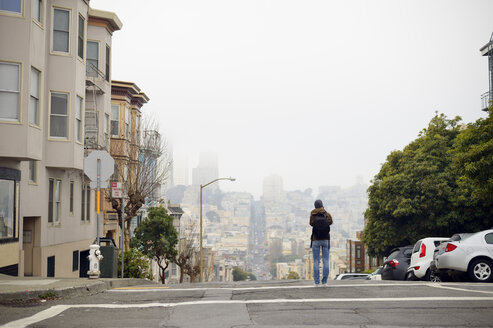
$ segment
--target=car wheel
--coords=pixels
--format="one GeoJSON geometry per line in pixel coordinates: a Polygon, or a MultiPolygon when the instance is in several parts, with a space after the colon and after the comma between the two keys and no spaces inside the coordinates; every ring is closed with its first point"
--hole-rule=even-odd
{"type": "Polygon", "coordinates": [[[491,280],[493,276],[493,266],[491,262],[485,259],[479,259],[474,261],[469,265],[468,274],[471,279],[476,282],[487,282],[491,280]]]}
{"type": "Polygon", "coordinates": [[[429,281],[434,282],[442,282],[442,280],[440,276],[438,274],[434,273],[431,273],[427,276],[429,277],[429,281]]]}

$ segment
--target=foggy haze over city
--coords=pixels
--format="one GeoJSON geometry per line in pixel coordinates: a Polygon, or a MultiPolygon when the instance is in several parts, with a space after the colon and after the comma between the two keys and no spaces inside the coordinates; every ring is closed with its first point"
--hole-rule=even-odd
{"type": "Polygon", "coordinates": [[[273,174],[283,177],[286,190],[317,188],[321,185],[353,185],[359,175],[368,185],[392,149],[401,149],[417,136],[437,111],[450,117],[461,116],[466,123],[485,115],[480,109],[480,95],[487,90],[487,65],[478,48],[489,40],[491,32],[489,16],[493,9],[492,1],[386,1],[370,2],[361,0],[341,1],[142,1],[138,14],[130,1],[91,0],[91,6],[117,12],[123,23],[122,33],[114,33],[114,45],[113,78],[138,82],[150,99],[144,111],[158,118],[161,130],[177,157],[187,155],[190,169],[197,166],[200,151],[211,151],[218,154],[219,176],[236,177],[236,183],[222,182],[221,189],[228,191],[246,191],[260,197],[263,177],[273,174]]]}

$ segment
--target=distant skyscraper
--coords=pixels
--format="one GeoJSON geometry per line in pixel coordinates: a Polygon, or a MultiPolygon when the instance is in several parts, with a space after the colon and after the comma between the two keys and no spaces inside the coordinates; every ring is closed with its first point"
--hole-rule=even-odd
{"type": "Polygon", "coordinates": [[[184,154],[174,154],[173,163],[173,181],[175,186],[179,185],[183,185],[188,186],[189,184],[189,173],[188,156],[184,154]]]}
{"type": "Polygon", "coordinates": [[[271,175],[264,178],[263,185],[263,198],[264,202],[281,202],[285,200],[285,196],[283,188],[283,181],[281,177],[276,175],[271,175]]]}
{"type": "MultiPolygon", "coordinates": [[[[218,170],[218,161],[217,154],[212,152],[202,152],[200,154],[198,167],[194,168],[192,172],[192,181],[193,185],[202,185],[207,183],[219,177],[218,170]]],[[[211,186],[213,189],[216,188],[218,184],[215,184],[216,187],[211,186]]]]}

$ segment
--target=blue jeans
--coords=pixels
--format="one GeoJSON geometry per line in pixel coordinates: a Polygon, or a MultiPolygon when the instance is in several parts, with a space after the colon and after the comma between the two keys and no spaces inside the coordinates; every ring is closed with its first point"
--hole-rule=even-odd
{"type": "Polygon", "coordinates": [[[323,271],[322,284],[325,284],[327,281],[329,273],[329,260],[330,240],[316,240],[312,242],[313,262],[313,269],[314,281],[317,286],[320,282],[320,272],[319,268],[320,262],[320,249],[322,252],[323,271]]]}

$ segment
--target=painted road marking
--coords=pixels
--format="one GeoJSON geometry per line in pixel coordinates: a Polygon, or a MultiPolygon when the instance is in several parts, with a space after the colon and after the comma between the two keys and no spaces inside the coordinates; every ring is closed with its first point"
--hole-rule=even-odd
{"type": "Polygon", "coordinates": [[[145,286],[139,287],[136,286],[132,287],[122,287],[112,289],[114,290],[133,290],[137,289],[146,290],[146,291],[150,289],[168,289],[171,287],[163,286],[156,287],[152,286],[145,286]]]}
{"type": "Polygon", "coordinates": [[[30,317],[14,321],[1,326],[0,328],[23,328],[41,321],[49,319],[69,309],[86,308],[123,309],[142,308],[161,307],[165,308],[183,306],[204,305],[219,304],[223,305],[236,304],[265,304],[288,303],[311,303],[332,302],[336,303],[349,302],[392,302],[443,301],[461,302],[468,301],[482,301],[493,302],[493,297],[410,297],[406,298],[333,298],[311,299],[278,299],[256,300],[221,300],[199,301],[194,301],[175,303],[158,303],[136,304],[91,304],[69,305],[57,305],[36,314],[30,317]]]}
{"type": "MultiPolygon", "coordinates": [[[[202,287],[180,288],[175,288],[160,286],[145,286],[141,287],[137,286],[117,288],[109,290],[109,292],[139,292],[160,291],[164,289],[168,291],[196,291],[219,290],[244,291],[255,290],[290,289],[328,288],[340,288],[363,287],[414,287],[423,286],[432,287],[453,288],[451,287],[444,287],[448,284],[429,282],[419,282],[417,283],[389,283],[381,284],[383,283],[373,284],[339,284],[329,285],[321,287],[317,287],[313,285],[282,286],[270,286],[248,287],[202,287]]],[[[474,286],[478,287],[485,286],[493,287],[493,285],[489,283],[481,284],[482,283],[468,284],[463,284],[453,283],[452,286],[474,286]]],[[[475,291],[471,290],[465,289],[462,291],[475,291]]],[[[489,291],[484,293],[490,293],[489,291]]]]}
{"type": "MultiPolygon", "coordinates": [[[[159,291],[164,288],[168,291],[195,291],[218,290],[226,290],[239,291],[256,290],[289,289],[294,289],[317,288],[323,289],[324,288],[336,288],[359,287],[387,287],[404,286],[408,287],[413,286],[428,286],[430,283],[423,282],[425,283],[412,283],[378,284],[352,284],[330,285],[319,287],[312,285],[284,286],[270,286],[248,287],[201,287],[181,288],[177,288],[156,287],[150,286],[144,287],[146,292],[151,291],[159,291]]],[[[108,291],[110,292],[135,292],[144,291],[142,287],[135,286],[135,287],[116,288],[108,291]]]]}
{"type": "Polygon", "coordinates": [[[452,290],[462,291],[469,292],[475,292],[480,293],[493,294],[493,291],[486,291],[476,290],[461,288],[454,287],[441,285],[439,284],[434,284],[436,285],[431,285],[431,287],[447,289],[452,290]]]}

